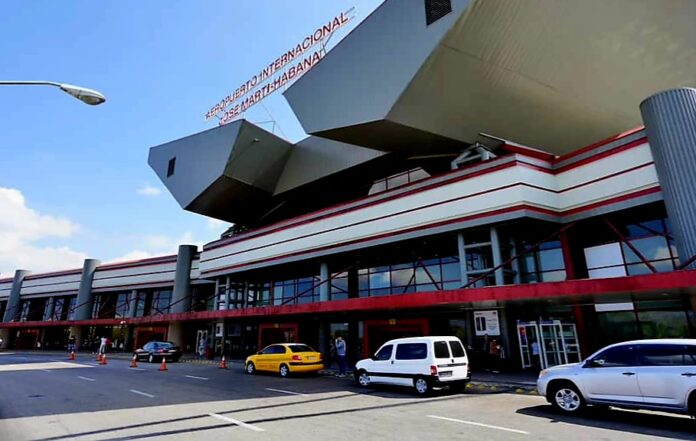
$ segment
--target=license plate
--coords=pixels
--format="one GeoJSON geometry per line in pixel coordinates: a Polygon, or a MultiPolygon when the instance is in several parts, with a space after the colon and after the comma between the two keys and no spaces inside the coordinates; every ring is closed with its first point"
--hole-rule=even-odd
{"type": "Polygon", "coordinates": [[[441,372],[439,373],[439,377],[450,377],[452,376],[452,372],[450,371],[444,371],[446,372],[441,372]]]}
{"type": "Polygon", "coordinates": [[[313,356],[308,356],[307,359],[309,360],[313,360],[316,358],[313,356]]]}

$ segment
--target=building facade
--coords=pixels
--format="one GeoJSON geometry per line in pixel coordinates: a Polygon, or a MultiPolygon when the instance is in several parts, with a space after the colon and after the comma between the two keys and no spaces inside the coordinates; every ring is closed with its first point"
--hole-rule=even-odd
{"type": "MultiPolygon", "coordinates": [[[[204,338],[215,353],[241,358],[277,341],[303,341],[330,355],[332,338],[343,335],[353,361],[374,352],[384,341],[398,336],[455,334],[468,346],[475,364],[486,363],[492,341],[501,346],[505,365],[517,369],[573,362],[607,344],[632,338],[696,337],[696,234],[693,168],[696,164],[696,90],[685,88],[653,93],[685,84],[681,79],[641,71],[635,86],[591,103],[573,90],[534,95],[526,84],[490,81],[494,76],[527,72],[524,60],[486,78],[448,54],[454,48],[480,49],[480,59],[494,56],[488,42],[510,45],[520,23],[513,22],[491,41],[466,33],[469,26],[484,31],[511,12],[499,2],[387,0],[311,70],[290,87],[285,95],[310,136],[295,145],[243,119],[150,149],[149,164],[184,209],[234,223],[234,227],[201,250],[182,244],[177,255],[106,265],[89,258],[81,269],[45,274],[18,270],[12,278],[0,279],[0,327],[4,348],[63,348],[72,334],[84,348],[107,334],[117,350],[129,351],[154,338],[169,339],[193,353],[204,338]],[[541,360],[534,359],[531,345],[539,342],[541,360]],[[646,99],[640,106],[625,105],[637,96],[646,99]],[[604,113],[593,107],[608,98],[604,113]],[[643,125],[616,135],[629,124],[643,125]],[[366,66],[357,73],[346,66],[366,66]]],[[[547,83],[580,81],[576,72],[558,72],[547,83]]],[[[564,16],[555,27],[575,18],[547,4],[546,14],[564,16]]],[[[588,43],[586,50],[601,58],[605,49],[588,43]]],[[[567,61],[579,67],[587,53],[567,61]]],[[[612,79],[614,66],[609,64],[603,78],[612,79]]],[[[539,51],[539,64],[553,61],[539,51]]],[[[615,22],[593,24],[614,30],[615,22]]],[[[610,17],[614,7],[598,4],[610,17]]],[[[531,11],[516,11],[521,21],[531,11]]]]}

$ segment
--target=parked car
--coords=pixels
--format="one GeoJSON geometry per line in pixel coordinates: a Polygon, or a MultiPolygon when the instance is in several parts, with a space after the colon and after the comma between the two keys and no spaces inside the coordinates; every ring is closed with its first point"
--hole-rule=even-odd
{"type": "Polygon", "coordinates": [[[245,361],[245,371],[249,374],[253,374],[258,371],[278,372],[281,377],[286,377],[291,374],[298,373],[314,373],[324,368],[322,355],[306,344],[294,343],[284,343],[282,344],[273,344],[266,347],[254,355],[249,356],[245,361]]]}
{"type": "Polygon", "coordinates": [[[648,409],[696,416],[696,339],[657,339],[632,341],[611,345],[593,354],[584,362],[554,367],[541,371],[537,383],[538,392],[558,410],[570,414],[579,413],[586,405],[611,406],[632,409],[648,409]]]}
{"type": "Polygon", "coordinates": [[[141,349],[137,349],[133,352],[137,360],[146,360],[150,363],[157,362],[161,362],[163,358],[169,361],[177,361],[181,358],[182,354],[180,347],[171,342],[153,341],[146,343],[141,349]]]}
{"type": "Polygon", "coordinates": [[[452,391],[461,392],[470,380],[470,373],[466,351],[458,338],[451,336],[437,336],[435,337],[418,337],[397,339],[389,341],[380,347],[373,357],[358,362],[354,373],[357,384],[365,388],[373,383],[377,383],[410,386],[414,388],[419,395],[426,395],[434,388],[448,386],[452,391]]]}

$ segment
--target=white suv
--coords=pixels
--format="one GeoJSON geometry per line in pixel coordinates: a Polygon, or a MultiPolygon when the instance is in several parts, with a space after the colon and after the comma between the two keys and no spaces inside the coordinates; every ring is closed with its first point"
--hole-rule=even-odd
{"type": "Polygon", "coordinates": [[[355,379],[360,386],[366,387],[373,383],[401,385],[414,387],[418,394],[424,395],[430,392],[432,388],[446,386],[456,392],[462,391],[470,379],[470,373],[466,351],[458,338],[450,336],[440,337],[420,337],[396,339],[387,342],[371,358],[362,360],[356,364],[355,379]]]}
{"type": "Polygon", "coordinates": [[[637,409],[647,409],[694,415],[696,415],[696,339],[660,339],[631,341],[609,346],[597,352],[581,363],[553,367],[542,371],[539,376],[537,384],[538,392],[560,411],[567,413],[578,413],[586,404],[637,409]]]}

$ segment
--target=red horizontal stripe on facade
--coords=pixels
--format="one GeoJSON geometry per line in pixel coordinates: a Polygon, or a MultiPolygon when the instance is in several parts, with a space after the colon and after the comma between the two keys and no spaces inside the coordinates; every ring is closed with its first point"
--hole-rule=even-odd
{"type": "Polygon", "coordinates": [[[436,306],[457,305],[485,301],[510,301],[557,298],[569,298],[583,296],[601,296],[613,294],[633,294],[678,289],[692,289],[696,284],[696,269],[662,273],[603,279],[586,279],[556,282],[474,288],[340,300],[296,305],[270,306],[233,310],[191,312],[134,318],[112,319],[96,319],[77,321],[18,322],[0,323],[0,328],[34,328],[54,326],[118,326],[123,322],[127,325],[141,325],[179,321],[210,320],[275,316],[389,310],[419,309],[436,306]]]}
{"type": "Polygon", "coordinates": [[[592,156],[567,165],[559,168],[555,169],[555,173],[561,173],[597,161],[606,157],[611,156],[638,146],[647,143],[647,136],[639,139],[603,152],[598,153],[592,156]]]}
{"type": "Polygon", "coordinates": [[[61,276],[81,274],[83,269],[72,269],[70,270],[66,270],[46,273],[36,274],[29,275],[24,278],[24,280],[32,280],[44,278],[56,277],[61,276]]]}
{"type": "Polygon", "coordinates": [[[95,272],[123,269],[135,267],[149,266],[154,265],[167,263],[176,262],[177,258],[177,254],[174,255],[162,256],[157,257],[131,261],[114,263],[112,264],[101,265],[97,267],[95,272]]]}
{"type": "Polygon", "coordinates": [[[612,142],[631,135],[640,131],[644,129],[643,125],[630,129],[624,132],[617,134],[605,139],[575,150],[566,154],[556,158],[554,162],[561,162],[584,153],[601,147],[612,142]]]}

